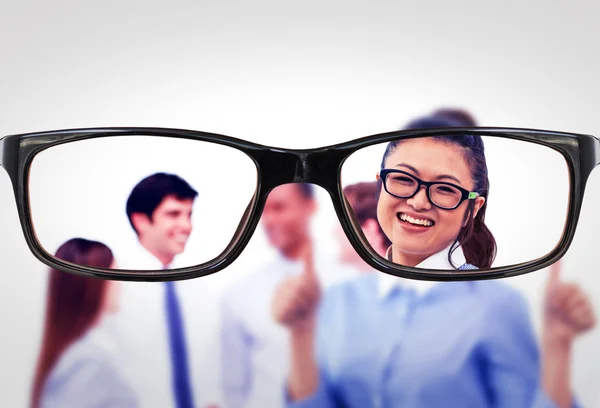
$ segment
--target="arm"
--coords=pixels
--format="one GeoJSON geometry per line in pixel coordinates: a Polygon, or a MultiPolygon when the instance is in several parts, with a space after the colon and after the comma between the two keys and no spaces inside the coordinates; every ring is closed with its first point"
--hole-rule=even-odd
{"type": "Polygon", "coordinates": [[[315,319],[313,318],[303,327],[292,329],[290,335],[291,350],[290,367],[290,374],[287,387],[290,399],[294,401],[306,398],[315,393],[319,384],[319,373],[315,355],[315,319]]]}
{"type": "Polygon", "coordinates": [[[272,302],[272,311],[274,320],[288,329],[290,345],[290,366],[288,380],[285,386],[285,399],[287,407],[306,408],[328,408],[334,406],[330,399],[327,385],[318,368],[318,358],[315,348],[319,349],[319,356],[324,356],[321,340],[322,336],[318,336],[324,330],[317,330],[317,324],[322,325],[324,318],[321,303],[321,289],[312,260],[312,251],[310,247],[304,254],[304,271],[302,275],[288,278],[281,283],[275,292],[272,302]]]}
{"type": "Polygon", "coordinates": [[[573,397],[571,387],[571,352],[575,339],[595,326],[595,314],[589,297],[578,284],[561,281],[561,267],[559,261],[551,266],[546,291],[544,306],[544,322],[542,336],[542,382],[545,393],[561,408],[567,408],[573,405],[573,397]]]}
{"type": "Polygon", "coordinates": [[[318,335],[324,331],[315,329],[316,323],[312,321],[308,326],[290,333],[291,354],[289,379],[286,386],[286,399],[288,408],[333,408],[337,406],[333,399],[331,387],[325,370],[319,368],[319,363],[325,362],[325,357],[323,335],[318,335]]]}
{"type": "MultiPolygon", "coordinates": [[[[494,295],[486,332],[490,334],[486,342],[486,349],[489,360],[489,388],[494,407],[503,408],[560,408],[552,399],[555,389],[552,384],[542,383],[543,372],[568,365],[567,354],[545,355],[545,367],[540,363],[540,356],[532,326],[529,317],[529,310],[523,298],[517,292],[507,291],[499,295],[494,295]]],[[[546,349],[551,354],[554,349],[546,349]]]]}
{"type": "Polygon", "coordinates": [[[139,402],[130,387],[123,381],[115,367],[106,361],[100,359],[90,358],[82,360],[75,361],[66,369],[61,369],[58,373],[54,373],[49,377],[42,394],[40,401],[40,408],[101,408],[105,407],[124,408],[135,408],[139,406],[139,402]]]}
{"type": "Polygon", "coordinates": [[[250,350],[252,339],[234,312],[231,302],[231,298],[225,297],[222,304],[221,341],[221,359],[222,371],[221,369],[223,396],[227,407],[236,408],[243,406],[247,398],[252,386],[252,370],[250,356],[250,350]]]}
{"type": "Polygon", "coordinates": [[[571,391],[571,345],[563,343],[554,339],[552,335],[546,332],[542,338],[542,355],[541,367],[542,389],[548,399],[556,402],[556,406],[562,408],[567,408],[573,405],[572,403],[573,399],[571,391]]]}

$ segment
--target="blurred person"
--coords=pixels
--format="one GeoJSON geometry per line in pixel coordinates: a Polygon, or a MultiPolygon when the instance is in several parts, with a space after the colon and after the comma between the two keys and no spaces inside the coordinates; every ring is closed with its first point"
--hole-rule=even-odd
{"type": "Polygon", "coordinates": [[[132,190],[126,204],[126,211],[129,221],[137,236],[139,244],[137,254],[129,254],[127,259],[132,269],[173,269],[177,267],[175,257],[183,252],[192,230],[192,213],[194,202],[198,194],[186,181],[177,175],[164,173],[156,173],[140,181],[132,190]]]}
{"type": "MultiPolygon", "coordinates": [[[[510,407],[576,407],[570,386],[571,347],[574,339],[595,326],[595,317],[589,299],[578,286],[559,281],[557,271],[553,270],[546,297],[541,353],[538,348],[525,301],[518,292],[498,281],[435,282],[406,280],[385,274],[368,274],[330,289],[322,296],[310,252],[306,252],[304,273],[298,281],[281,285],[274,297],[272,305],[275,319],[290,330],[291,364],[285,391],[289,407],[372,407],[387,406],[433,407],[446,406],[510,407]]],[[[458,260],[459,270],[490,266],[495,250],[493,237],[487,240],[489,248],[481,250],[466,246],[465,254],[475,265],[466,261],[460,245],[453,253],[448,250],[455,238],[442,233],[436,237],[446,243],[442,245],[430,240],[430,249],[417,239],[410,243],[410,234],[396,229],[389,217],[385,212],[394,207],[380,196],[378,217],[386,234],[394,243],[387,255],[394,260],[401,258],[402,264],[433,269],[456,268],[451,259],[458,260]],[[438,251],[421,259],[406,255],[407,248],[410,255],[421,255],[427,251],[438,251]]],[[[414,121],[409,128],[466,126],[447,113],[414,121]]],[[[443,162],[442,149],[431,140],[420,146],[422,152],[433,158],[431,148],[437,148],[435,159],[443,162]]],[[[484,153],[476,148],[466,147],[463,158],[484,153]]],[[[485,230],[472,232],[479,240],[476,245],[485,245],[485,230]]],[[[464,220],[476,219],[482,203],[469,214],[464,220]]],[[[406,200],[406,208],[424,203],[406,200]]],[[[449,141],[445,141],[444,148],[453,148],[449,141]]],[[[447,229],[453,221],[446,216],[447,229]]],[[[479,229],[484,225],[481,216],[479,229]]]]}
{"type": "MultiPolygon", "coordinates": [[[[198,377],[203,341],[202,319],[197,311],[206,309],[206,293],[196,280],[164,282],[124,282],[121,311],[118,316],[119,334],[124,339],[123,365],[144,407],[165,407],[188,408],[197,406],[201,396],[198,377]]],[[[193,231],[192,212],[198,193],[187,181],[175,174],[155,173],[138,182],[130,193],[125,207],[128,218],[137,238],[137,250],[123,252],[121,262],[126,269],[173,269],[188,265],[177,265],[177,258],[185,249],[189,237],[193,231]]]]}
{"type": "MultiPolygon", "coordinates": [[[[379,190],[377,182],[362,182],[346,186],[343,191],[345,197],[348,201],[361,228],[367,240],[376,253],[383,257],[391,243],[383,231],[377,219],[377,203],[379,190]]],[[[375,270],[365,262],[355,250],[346,236],[339,224],[334,227],[340,251],[340,262],[354,267],[361,271],[368,272],[375,270]]]]}
{"type": "MultiPolygon", "coordinates": [[[[119,364],[115,353],[116,345],[110,317],[115,313],[118,307],[118,282],[80,276],[51,269],[48,284],[45,323],[41,347],[32,391],[31,408],[106,407],[138,407],[137,398],[130,386],[121,375],[119,364]]],[[[75,237],[61,245],[54,256],[67,262],[103,268],[116,267],[112,251],[102,243],[75,237]]]]}
{"type": "MultiPolygon", "coordinates": [[[[278,284],[283,281],[296,279],[302,272],[301,253],[313,245],[310,230],[310,223],[317,206],[312,185],[297,183],[278,186],[269,193],[261,218],[261,223],[269,243],[277,250],[275,258],[233,285],[225,294],[222,301],[221,339],[222,373],[222,391],[227,408],[276,407],[284,404],[282,389],[287,371],[288,349],[286,331],[273,320],[270,307],[271,298],[278,284]]],[[[349,273],[340,268],[338,263],[322,252],[317,252],[316,261],[323,273],[318,278],[325,287],[345,278],[349,273]]]]}
{"type": "Polygon", "coordinates": [[[542,334],[542,382],[550,397],[558,407],[568,407],[571,400],[571,357],[574,340],[580,335],[590,330],[596,326],[596,317],[590,297],[575,283],[561,281],[561,261],[551,265],[545,291],[544,312],[544,322],[542,334]]]}

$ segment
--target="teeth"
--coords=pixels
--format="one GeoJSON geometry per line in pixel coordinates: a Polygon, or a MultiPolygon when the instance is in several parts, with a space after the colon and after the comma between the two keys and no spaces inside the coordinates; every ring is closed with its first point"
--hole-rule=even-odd
{"type": "Polygon", "coordinates": [[[425,226],[428,227],[434,224],[431,220],[416,219],[405,214],[401,214],[400,218],[403,222],[404,221],[408,222],[412,224],[425,226]]]}

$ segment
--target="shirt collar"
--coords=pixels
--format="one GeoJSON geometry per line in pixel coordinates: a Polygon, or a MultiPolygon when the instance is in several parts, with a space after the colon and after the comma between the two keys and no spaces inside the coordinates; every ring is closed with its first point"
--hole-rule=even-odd
{"type": "Polygon", "coordinates": [[[139,269],[156,270],[166,270],[173,269],[179,267],[176,265],[175,258],[169,265],[164,265],[149,251],[138,241],[136,247],[137,252],[136,261],[139,262],[139,265],[133,265],[134,269],[141,268],[139,269]]]}
{"type": "MultiPolygon", "coordinates": [[[[430,281],[407,279],[384,273],[379,273],[378,284],[380,298],[385,298],[395,287],[412,288],[417,292],[418,296],[422,296],[439,282],[434,281],[430,281]]],[[[448,252],[451,246],[448,246],[447,248],[427,258],[414,267],[425,269],[440,269],[447,270],[456,268],[448,262],[448,252]]],[[[462,249],[459,245],[452,255],[452,259],[455,265],[460,266],[466,262],[462,249]]],[[[389,260],[391,245],[386,255],[389,260]]]]}
{"type": "MultiPolygon", "coordinates": [[[[276,249],[274,259],[274,263],[277,267],[285,275],[297,275],[302,273],[304,269],[304,261],[300,258],[293,259],[286,257],[283,253],[276,249]]],[[[318,267],[321,260],[322,255],[319,249],[315,245],[313,248],[313,262],[316,268],[318,267]]]]}

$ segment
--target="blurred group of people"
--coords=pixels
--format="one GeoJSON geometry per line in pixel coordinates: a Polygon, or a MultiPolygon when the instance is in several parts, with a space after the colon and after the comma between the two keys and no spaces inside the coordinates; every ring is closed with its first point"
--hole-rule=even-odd
{"type": "MultiPolygon", "coordinates": [[[[560,265],[554,265],[547,283],[542,333],[538,342],[524,297],[501,281],[435,282],[408,280],[374,271],[358,254],[338,227],[339,254],[333,257],[314,245],[310,227],[317,205],[312,185],[298,183],[279,186],[270,193],[260,220],[269,242],[277,251],[277,256],[231,286],[214,309],[198,311],[198,294],[189,281],[157,283],[103,281],[51,270],[42,345],[32,389],[32,408],[63,407],[175,407],[179,408],[362,407],[578,407],[571,385],[571,352],[575,338],[593,328],[596,321],[590,300],[577,285],[560,280],[560,265]],[[194,326],[198,313],[219,313],[220,385],[221,401],[207,401],[199,377],[214,371],[197,363],[193,349],[203,331],[194,326]]],[[[343,194],[372,252],[402,265],[434,269],[473,269],[490,267],[495,253],[495,241],[484,220],[486,200],[481,196],[451,210],[438,207],[420,186],[412,197],[399,198],[390,193],[390,184],[435,179],[435,170],[457,175],[467,190],[487,189],[485,172],[472,167],[485,165],[482,142],[475,137],[461,145],[442,139],[390,143],[381,164],[410,179],[377,180],[346,186],[343,194]],[[431,238],[422,232],[436,223],[439,227],[431,238]]],[[[157,173],[141,181],[132,191],[125,209],[138,238],[138,252],[119,260],[105,244],[80,238],[69,240],[58,249],[56,257],[72,263],[108,268],[174,269],[192,230],[192,209],[198,193],[178,175],[157,173]]],[[[446,108],[411,122],[405,128],[468,127],[477,125],[468,112],[446,108]]]]}

